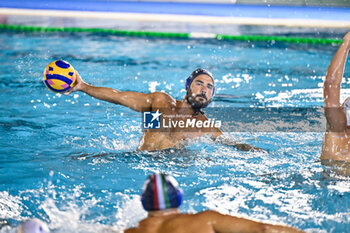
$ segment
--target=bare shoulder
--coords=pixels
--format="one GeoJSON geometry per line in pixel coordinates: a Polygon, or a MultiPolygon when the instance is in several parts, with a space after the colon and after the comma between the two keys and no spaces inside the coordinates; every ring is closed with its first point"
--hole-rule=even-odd
{"type": "Polygon", "coordinates": [[[229,218],[231,222],[237,220],[238,221],[242,219],[233,216],[222,214],[216,211],[210,210],[206,210],[208,211],[204,211],[197,214],[196,215],[200,218],[206,219],[212,221],[218,221],[227,220],[227,218],[229,218]]]}
{"type": "Polygon", "coordinates": [[[213,229],[210,223],[207,219],[200,217],[200,215],[194,214],[178,214],[176,215],[170,216],[164,221],[159,230],[160,233],[190,233],[194,232],[209,233],[213,233],[213,229]]]}
{"type": "Polygon", "coordinates": [[[224,215],[216,211],[210,210],[206,210],[208,211],[204,211],[196,214],[196,216],[201,217],[217,217],[224,216],[224,215]]]}
{"type": "Polygon", "coordinates": [[[287,226],[268,224],[247,219],[232,216],[219,213],[215,211],[206,211],[198,214],[198,216],[202,215],[202,217],[206,219],[207,222],[211,222],[216,232],[224,233],[229,232],[246,232],[246,231],[250,232],[273,233],[299,233],[303,231],[287,226]]]}
{"type": "Polygon", "coordinates": [[[161,100],[165,99],[166,100],[170,100],[175,101],[175,99],[173,98],[168,94],[164,92],[152,92],[154,93],[150,93],[150,94],[154,100],[158,100],[157,99],[161,100]]]}
{"type": "Polygon", "coordinates": [[[154,108],[160,108],[172,106],[176,106],[176,100],[169,95],[169,94],[162,92],[153,92],[155,93],[150,93],[150,95],[152,98],[152,104],[154,108]]]}
{"type": "Polygon", "coordinates": [[[131,228],[124,230],[124,233],[138,233],[138,232],[137,228],[131,228]]]}
{"type": "Polygon", "coordinates": [[[162,219],[153,217],[149,218],[147,218],[139,222],[138,226],[134,228],[130,228],[125,230],[124,233],[154,233],[158,232],[158,229],[162,222],[162,219]]]}

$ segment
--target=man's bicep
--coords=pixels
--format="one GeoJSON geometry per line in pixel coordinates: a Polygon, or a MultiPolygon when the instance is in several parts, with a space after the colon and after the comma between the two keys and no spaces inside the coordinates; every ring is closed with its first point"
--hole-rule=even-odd
{"type": "Polygon", "coordinates": [[[344,113],[340,107],[325,107],[325,115],[326,117],[328,130],[335,132],[341,132],[345,130],[346,128],[346,117],[344,113]]]}
{"type": "Polygon", "coordinates": [[[121,92],[117,93],[116,99],[116,103],[117,103],[130,108],[134,110],[139,112],[150,111],[152,106],[152,101],[153,97],[151,92],[151,94],[140,93],[136,92],[123,91],[125,92],[121,92]]]}
{"type": "Polygon", "coordinates": [[[332,82],[325,81],[324,86],[324,109],[325,115],[327,122],[327,129],[331,131],[336,131],[340,132],[346,129],[346,119],[345,115],[340,106],[340,86],[332,82]]]}
{"type": "Polygon", "coordinates": [[[133,92],[119,92],[118,95],[118,104],[121,104],[134,110],[140,112],[151,111],[155,109],[165,108],[169,106],[175,106],[177,101],[172,98],[172,97],[165,93],[161,92],[156,92],[147,94],[143,93],[133,92]]]}

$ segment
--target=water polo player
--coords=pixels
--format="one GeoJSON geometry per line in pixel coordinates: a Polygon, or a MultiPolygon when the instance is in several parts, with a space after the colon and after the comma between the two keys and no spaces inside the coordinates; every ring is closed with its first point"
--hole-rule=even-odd
{"type": "Polygon", "coordinates": [[[95,98],[128,107],[139,112],[154,112],[153,120],[162,114],[163,121],[169,123],[169,125],[164,125],[162,129],[145,129],[138,148],[140,150],[145,150],[149,151],[160,150],[168,148],[181,148],[187,140],[205,135],[209,135],[213,139],[235,147],[241,150],[250,150],[259,149],[246,144],[241,144],[226,139],[222,140],[218,137],[223,134],[216,125],[212,124],[202,111],[202,109],[208,106],[214,94],[215,89],[213,76],[208,70],[198,68],[186,79],[186,95],[182,101],[176,100],[166,93],[160,92],[156,92],[147,94],[143,93],[127,91],[121,91],[104,87],[96,87],[84,82],[81,77],[77,74],[77,85],[65,94],[68,94],[75,91],[82,91],[95,98]],[[209,122],[208,128],[202,129],[205,122],[209,122]],[[189,125],[180,124],[182,121],[189,125]]]}
{"type": "Polygon", "coordinates": [[[221,214],[214,211],[206,211],[196,214],[180,214],[178,207],[182,204],[183,193],[175,179],[171,176],[166,174],[151,174],[145,182],[141,199],[143,207],[148,213],[148,217],[140,222],[138,226],[124,231],[126,233],[173,233],[177,232],[186,233],[193,233],[197,232],[202,233],[213,233],[256,232],[270,232],[279,233],[302,232],[290,227],[278,225],[267,224],[241,218],[221,214]]]}
{"type": "Polygon", "coordinates": [[[350,47],[350,31],[345,36],[343,41],[333,58],[329,66],[324,83],[324,106],[327,123],[327,127],[323,142],[321,158],[323,160],[340,160],[350,162],[350,150],[349,146],[350,142],[350,104],[348,98],[340,107],[340,88],[345,66],[350,47]]]}

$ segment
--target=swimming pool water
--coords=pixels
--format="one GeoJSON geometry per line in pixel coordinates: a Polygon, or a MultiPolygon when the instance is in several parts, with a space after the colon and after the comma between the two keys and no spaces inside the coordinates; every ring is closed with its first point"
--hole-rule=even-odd
{"type": "MultiPolygon", "coordinates": [[[[36,217],[47,221],[52,232],[121,232],[124,228],[133,226],[147,214],[142,208],[139,197],[143,182],[150,173],[158,171],[173,174],[186,194],[180,211],[193,213],[207,209],[214,209],[220,212],[267,222],[287,224],[309,232],[347,232],[350,227],[350,179],[335,172],[319,162],[324,129],[317,129],[313,132],[226,132],[227,136],[265,148],[268,152],[241,152],[231,147],[213,143],[207,138],[195,140],[182,151],[136,152],[141,133],[141,114],[123,107],[100,101],[81,93],[75,93],[68,96],[51,93],[42,82],[42,72],[48,63],[57,59],[67,60],[75,67],[86,82],[99,86],[106,86],[120,90],[145,92],[163,91],[180,100],[184,97],[184,80],[197,66],[209,69],[215,76],[217,94],[211,106],[223,108],[274,107],[319,107],[323,105],[322,85],[328,65],[337,48],[336,46],[237,42],[210,40],[178,40],[147,38],[133,38],[96,34],[39,34],[0,32],[0,218],[8,221],[10,225],[2,228],[0,232],[14,232],[15,226],[26,217],[36,217]]],[[[349,93],[349,72],[347,68],[342,93],[343,100],[349,93]]]]}

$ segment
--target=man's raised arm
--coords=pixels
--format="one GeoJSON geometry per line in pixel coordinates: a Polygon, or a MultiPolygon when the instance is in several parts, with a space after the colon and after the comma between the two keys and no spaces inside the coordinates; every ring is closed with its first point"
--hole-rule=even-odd
{"type": "Polygon", "coordinates": [[[152,93],[148,94],[135,92],[126,91],[124,92],[116,90],[111,88],[103,87],[96,87],[88,84],[84,82],[77,72],[77,84],[69,91],[64,94],[69,94],[76,91],[81,91],[95,98],[113,103],[122,105],[130,108],[136,111],[140,112],[147,111],[151,110],[152,104],[152,99],[156,93],[152,93]]]}
{"type": "Polygon", "coordinates": [[[340,103],[340,88],[345,66],[346,61],[348,54],[350,46],[350,31],[345,36],[343,42],[339,47],[330,64],[327,71],[326,78],[324,84],[324,105],[326,118],[327,120],[328,130],[342,132],[346,127],[346,120],[345,115],[339,105],[340,103]]]}

